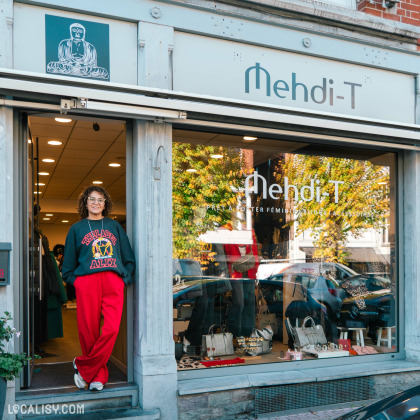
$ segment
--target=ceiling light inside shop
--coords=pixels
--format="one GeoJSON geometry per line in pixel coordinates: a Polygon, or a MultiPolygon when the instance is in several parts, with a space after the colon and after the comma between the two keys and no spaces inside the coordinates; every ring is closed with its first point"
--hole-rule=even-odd
{"type": "Polygon", "coordinates": [[[32,143],[31,139],[28,139],[28,143],[32,143]]]}
{"type": "Polygon", "coordinates": [[[416,407],[412,407],[414,408],[411,408],[407,411],[412,412],[416,411],[419,409],[416,407]]]}
{"type": "Polygon", "coordinates": [[[55,160],[50,158],[44,158],[46,159],[42,159],[42,162],[48,163],[52,163],[56,161],[55,160]]]}
{"type": "Polygon", "coordinates": [[[62,223],[68,223],[70,221],[66,220],[62,220],[62,223]]]}
{"type": "Polygon", "coordinates": [[[44,217],[43,220],[50,220],[50,218],[46,217],[44,217]]]}
{"type": "Polygon", "coordinates": [[[197,169],[194,169],[190,168],[192,169],[188,169],[185,171],[189,172],[194,173],[192,172],[197,172],[197,169]]]}
{"type": "Polygon", "coordinates": [[[122,165],[118,163],[110,163],[109,166],[112,167],[119,167],[122,165]]]}
{"type": "Polygon", "coordinates": [[[223,155],[221,154],[215,154],[210,156],[215,159],[219,159],[223,158],[223,155]]]}
{"type": "Polygon", "coordinates": [[[48,141],[49,146],[50,145],[55,145],[53,146],[58,145],[56,146],[61,145],[62,145],[62,142],[57,140],[50,140],[52,141],[48,141]]]}
{"type": "Polygon", "coordinates": [[[35,185],[40,186],[45,186],[45,184],[43,183],[35,183],[35,185]]]}
{"type": "Polygon", "coordinates": [[[243,139],[244,141],[253,142],[251,141],[255,141],[259,138],[255,137],[249,136],[244,136],[243,139]]]}
{"type": "Polygon", "coordinates": [[[47,176],[50,174],[47,172],[39,172],[38,174],[42,176],[47,176]]]}
{"type": "Polygon", "coordinates": [[[42,192],[36,191],[35,190],[34,194],[42,194],[42,192]]]}
{"type": "Polygon", "coordinates": [[[47,214],[44,216],[51,217],[54,215],[52,214],[47,214]]]}
{"type": "Polygon", "coordinates": [[[93,181],[92,184],[103,184],[103,182],[98,180],[99,181],[93,181]]]}
{"type": "Polygon", "coordinates": [[[68,123],[72,121],[72,119],[68,118],[57,117],[56,116],[55,121],[62,123],[68,123]]]}

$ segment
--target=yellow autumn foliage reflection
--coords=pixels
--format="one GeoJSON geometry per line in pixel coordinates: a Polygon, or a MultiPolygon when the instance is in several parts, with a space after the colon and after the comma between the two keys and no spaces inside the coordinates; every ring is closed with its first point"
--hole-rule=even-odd
{"type": "Polygon", "coordinates": [[[357,238],[368,229],[380,229],[385,227],[390,211],[389,186],[389,167],[376,165],[370,162],[352,159],[294,154],[285,154],[276,169],[276,179],[281,183],[287,176],[289,184],[298,185],[310,185],[312,179],[315,186],[320,186],[320,200],[305,201],[300,197],[292,197],[292,206],[294,210],[294,219],[289,224],[297,223],[297,235],[307,230],[311,230],[314,240],[315,251],[313,257],[321,259],[325,261],[345,263],[347,258],[345,247],[350,235],[357,238]],[[338,203],[335,202],[336,185],[333,181],[341,181],[339,188],[338,203]]]}

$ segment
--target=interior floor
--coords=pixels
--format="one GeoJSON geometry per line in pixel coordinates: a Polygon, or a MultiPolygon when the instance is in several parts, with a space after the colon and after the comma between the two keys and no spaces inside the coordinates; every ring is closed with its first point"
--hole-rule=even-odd
{"type": "MultiPolygon", "coordinates": [[[[76,309],[66,309],[62,307],[64,337],[49,340],[41,344],[37,350],[38,354],[41,358],[35,360],[35,366],[33,372],[31,387],[32,389],[57,388],[67,386],[74,386],[73,376],[74,370],[72,363],[73,359],[82,353],[80,347],[78,336],[76,309]]],[[[109,379],[108,383],[115,383],[127,381],[126,375],[113,365],[112,360],[107,363],[109,374],[109,379]]]]}
{"type": "Polygon", "coordinates": [[[45,364],[71,362],[76,357],[81,354],[81,350],[79,342],[77,324],[76,308],[72,309],[63,309],[62,310],[64,336],[46,341],[39,346],[36,350],[41,359],[36,359],[35,364],[45,364]]]}

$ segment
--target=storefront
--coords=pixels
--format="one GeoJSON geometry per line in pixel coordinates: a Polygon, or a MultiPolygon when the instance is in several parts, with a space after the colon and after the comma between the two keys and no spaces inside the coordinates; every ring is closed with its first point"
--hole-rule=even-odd
{"type": "MultiPolygon", "coordinates": [[[[1,307],[13,314],[14,326],[23,331],[14,348],[43,356],[8,387],[8,402],[22,406],[79,403],[87,410],[119,408],[152,418],[236,418],[308,407],[374,399],[407,387],[420,377],[419,353],[417,272],[420,133],[418,129],[418,54],[410,45],[416,34],[405,27],[378,29],[374,22],[361,24],[366,38],[332,27],[327,10],[310,29],[290,10],[288,20],[262,5],[260,10],[227,4],[216,10],[205,2],[123,2],[117,6],[76,2],[70,8],[60,0],[40,3],[10,2],[0,16],[5,42],[1,46],[0,98],[0,196],[5,204],[0,211],[0,242],[11,243],[10,285],[0,286],[1,307]],[[126,288],[125,310],[120,334],[112,357],[109,384],[100,395],[71,389],[71,362],[78,350],[74,297],[70,289],[56,291],[42,269],[42,255],[54,250],[58,262],[69,226],[77,221],[76,200],[84,186],[101,182],[114,199],[114,216],[125,228],[135,251],[138,266],[133,284],[126,288]]],[[[347,12],[333,14],[342,26],[347,12]]],[[[23,414],[8,412],[9,419],[23,414]]]]}

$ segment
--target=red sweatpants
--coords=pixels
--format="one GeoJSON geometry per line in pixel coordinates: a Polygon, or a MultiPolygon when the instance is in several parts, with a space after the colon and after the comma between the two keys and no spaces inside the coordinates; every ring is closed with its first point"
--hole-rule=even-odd
{"type": "Polygon", "coordinates": [[[79,373],[87,383],[99,381],[104,384],[108,381],[108,370],[106,366],[113,349],[120,325],[124,298],[124,282],[114,271],[105,271],[77,277],[74,284],[76,290],[78,331],[80,343],[83,355],[76,358],[76,365],[79,373]],[[100,331],[101,313],[104,317],[102,332],[100,331]]]}

